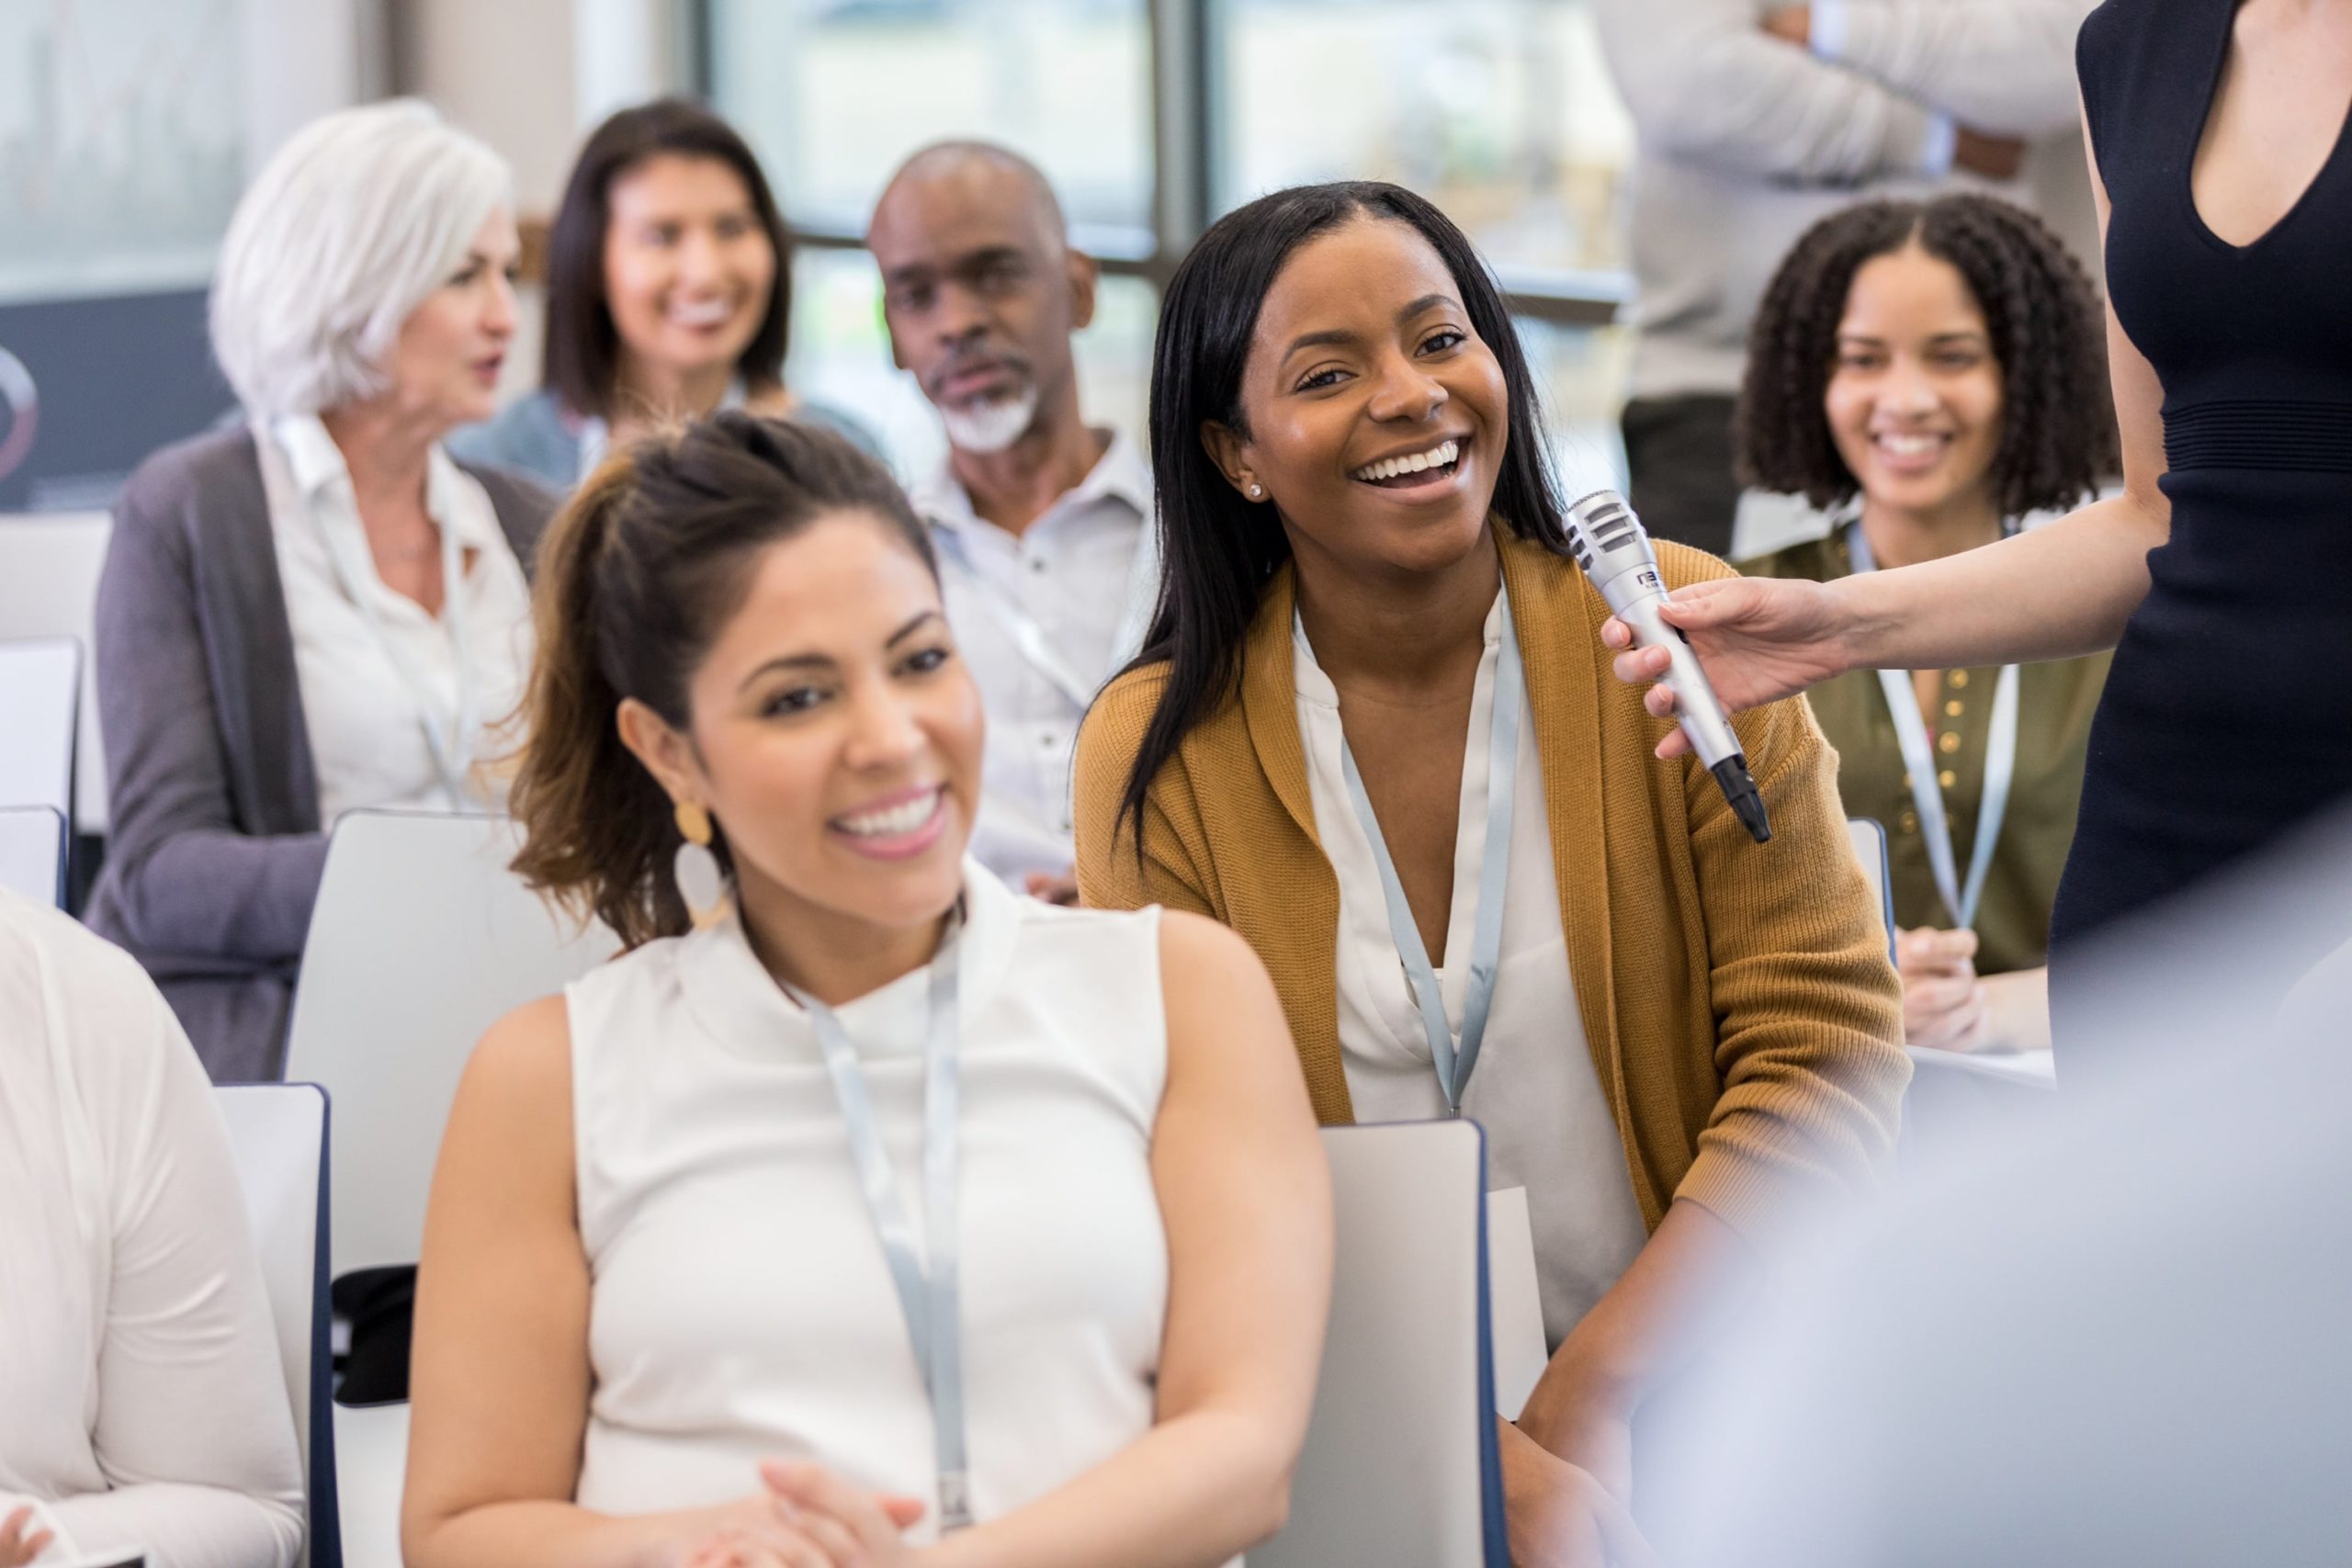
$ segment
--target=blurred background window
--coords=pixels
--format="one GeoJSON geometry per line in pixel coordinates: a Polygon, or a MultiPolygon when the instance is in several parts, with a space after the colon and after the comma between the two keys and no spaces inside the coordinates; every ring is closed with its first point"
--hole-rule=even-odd
{"type": "MultiPolygon", "coordinates": [[[[1448,0],[1441,11],[1423,0],[1212,0],[1211,195],[1219,212],[1281,186],[1340,178],[1380,178],[1410,187],[1444,209],[1507,276],[1570,288],[1577,273],[1611,273],[1625,265],[1623,189],[1634,130],[1606,72],[1591,11],[1574,0],[1448,0]]],[[[1613,290],[1614,279],[1586,280],[1613,290]]]]}
{"type": "Polygon", "coordinates": [[[900,160],[924,143],[962,135],[1002,141],[1035,160],[1057,186],[1079,243],[1106,264],[1097,320],[1078,345],[1088,415],[1142,440],[1158,289],[1204,223],[1267,189],[1341,176],[1388,179],[1429,196],[1465,228],[1510,288],[1571,488],[1615,481],[1620,454],[1614,426],[1630,352],[1627,332],[1612,323],[1626,295],[1624,209],[1633,130],[1603,66],[1593,17],[1584,0],[1449,0],[1437,29],[1427,0],[704,0],[700,14],[701,89],[746,132],[768,165],[787,216],[801,237],[789,383],[808,395],[851,407],[876,425],[907,477],[928,469],[945,449],[935,418],[908,378],[891,368],[872,264],[857,246],[875,197],[900,160]]]}
{"type": "Polygon", "coordinates": [[[245,176],[240,60],[233,19],[220,0],[51,0],[0,2],[0,302],[203,285],[245,176]]]}
{"type": "Polygon", "coordinates": [[[1154,251],[1151,20],[1144,0],[718,0],[708,7],[707,40],[710,96],[759,150],[796,228],[839,236],[859,235],[883,183],[910,152],[935,141],[976,135],[1004,143],[1034,160],[1051,178],[1087,249],[1141,260],[1154,251]]]}

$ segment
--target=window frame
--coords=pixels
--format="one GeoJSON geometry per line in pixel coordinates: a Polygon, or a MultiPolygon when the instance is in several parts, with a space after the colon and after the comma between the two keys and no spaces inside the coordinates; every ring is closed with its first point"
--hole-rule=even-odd
{"type": "MultiPolygon", "coordinates": [[[[1221,58],[1214,0],[1147,0],[1152,79],[1153,228],[1148,244],[1137,232],[1097,230],[1080,233],[1080,241],[1107,274],[1144,278],[1161,293],[1188,248],[1211,221],[1210,172],[1214,164],[1221,89],[1216,62],[1221,58]]],[[[1631,276],[1618,272],[1516,267],[1497,269],[1513,314],[1564,326],[1603,327],[1621,321],[1634,291],[1631,276]]],[[[693,0],[686,12],[693,93],[707,102],[713,85],[711,0],[693,0]]],[[[863,233],[837,224],[805,223],[786,214],[796,243],[821,250],[863,250],[863,233]]]]}

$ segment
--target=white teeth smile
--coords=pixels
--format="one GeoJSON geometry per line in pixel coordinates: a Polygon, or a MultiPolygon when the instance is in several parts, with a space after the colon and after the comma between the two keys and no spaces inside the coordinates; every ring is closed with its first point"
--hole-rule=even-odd
{"type": "Polygon", "coordinates": [[[934,789],[900,805],[880,810],[846,816],[835,819],[835,826],[854,836],[878,838],[901,836],[914,831],[928,823],[940,807],[944,789],[934,789]]]}
{"type": "Polygon", "coordinates": [[[734,307],[723,299],[705,302],[676,306],[669,312],[673,320],[690,327],[707,327],[724,323],[734,312],[734,307]]]}
{"type": "Polygon", "coordinates": [[[1350,477],[1358,480],[1377,480],[1450,465],[1457,460],[1459,450],[1458,442],[1450,440],[1427,452],[1389,458],[1354,470],[1350,477]]]}
{"type": "Polygon", "coordinates": [[[1945,446],[1946,437],[1931,434],[1882,434],[1873,438],[1877,445],[1891,454],[1899,457],[1925,456],[1945,446]]]}

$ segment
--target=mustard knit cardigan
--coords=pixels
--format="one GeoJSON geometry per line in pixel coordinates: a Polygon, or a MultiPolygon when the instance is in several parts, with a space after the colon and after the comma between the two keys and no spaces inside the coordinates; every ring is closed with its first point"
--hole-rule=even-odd
{"type": "MultiPolygon", "coordinates": [[[[1735,723],[1775,828],[1769,844],[1754,844],[1726,806],[1712,776],[1693,761],[1658,761],[1651,749],[1666,728],[1610,671],[1599,631],[1608,607],[1570,562],[1536,543],[1498,536],[1538,747],[1563,922],[1582,1024],[1646,1222],[1655,1229],[1673,1197],[1690,1197],[1758,1243],[1784,1225],[1795,1201],[1864,1181],[1890,1157],[1909,1066],[1901,1048],[1901,994],[1881,919],[1851,852],[1835,786],[1835,757],[1801,698],[1743,714],[1735,723]]],[[[1078,880],[1084,903],[1114,908],[1159,904],[1206,914],[1243,934],[1272,974],[1320,1121],[1352,1120],[1337,1027],[1334,971],[1339,886],[1317,837],[1306,758],[1296,722],[1291,636],[1295,592],[1288,564],[1272,579],[1244,647],[1238,689],[1187,736],[1151,784],[1142,814],[1142,854],[1117,811],[1134,756],[1166,682],[1164,664],[1129,671],[1099,695],[1080,732],[1075,773],[1078,880]]],[[[1671,586],[1730,572],[1711,556],[1660,543],[1660,565],[1671,586]]]]}

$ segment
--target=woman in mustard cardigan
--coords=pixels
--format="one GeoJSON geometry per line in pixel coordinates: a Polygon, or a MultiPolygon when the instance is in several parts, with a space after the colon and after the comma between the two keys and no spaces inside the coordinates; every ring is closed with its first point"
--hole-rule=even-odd
{"type": "MultiPolygon", "coordinates": [[[[1832,756],[1802,703],[1771,704],[1736,721],[1776,834],[1754,844],[1703,768],[1652,756],[1661,725],[1603,668],[1605,604],[1569,560],[1532,384],[1498,288],[1455,226],[1402,188],[1363,182],[1277,192],[1227,216],[1203,236],[1169,287],[1158,335],[1150,420],[1167,578],[1145,656],[1100,695],[1080,736],[1076,773],[1079,885],[1090,905],[1194,909],[1240,931],[1272,972],[1322,1121],[1474,1115],[1486,1130],[1490,1186],[1525,1188],[1551,1360],[1501,1451],[1516,1560],[1591,1563],[1624,1529],[1634,1414],[1738,1306],[1770,1238],[1805,1200],[1865,1182],[1892,1149],[1904,1082],[1899,986],[1838,808],[1832,756]]],[[[1660,546],[1669,586],[1726,570],[1699,552],[1660,546]]]]}

